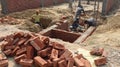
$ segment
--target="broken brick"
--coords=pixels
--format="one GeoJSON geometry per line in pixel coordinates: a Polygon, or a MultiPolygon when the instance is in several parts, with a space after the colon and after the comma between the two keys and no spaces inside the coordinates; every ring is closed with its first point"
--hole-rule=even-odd
{"type": "Polygon", "coordinates": [[[107,57],[108,53],[105,51],[103,51],[102,56],[103,57],[107,57]]]}
{"type": "Polygon", "coordinates": [[[67,67],[67,63],[66,60],[62,60],[58,62],[58,66],[61,67],[67,67]]]}
{"type": "Polygon", "coordinates": [[[94,61],[96,66],[98,66],[103,65],[107,63],[107,61],[106,57],[103,57],[99,58],[95,60],[94,61]]]}
{"type": "Polygon", "coordinates": [[[80,58],[80,61],[84,63],[85,67],[92,67],[89,61],[83,58],[80,58]]]}
{"type": "Polygon", "coordinates": [[[28,40],[25,38],[21,38],[17,44],[18,45],[22,45],[28,40]]]}
{"type": "Polygon", "coordinates": [[[38,51],[43,49],[46,45],[42,43],[40,39],[38,38],[40,37],[36,37],[34,38],[30,41],[30,44],[38,51]]]}
{"type": "Polygon", "coordinates": [[[16,55],[17,56],[22,55],[20,54],[25,54],[26,52],[26,48],[22,48],[22,49],[17,50],[16,55]]]}
{"type": "Polygon", "coordinates": [[[51,55],[51,59],[59,58],[58,57],[58,50],[54,49],[52,49],[51,55]]]}
{"type": "Polygon", "coordinates": [[[20,59],[25,59],[27,57],[26,54],[22,54],[22,55],[16,57],[13,59],[17,62],[15,63],[19,63],[20,59]]]}
{"type": "Polygon", "coordinates": [[[71,57],[68,61],[68,63],[67,67],[73,67],[74,63],[74,59],[72,58],[71,57]]]}
{"type": "Polygon", "coordinates": [[[24,66],[32,66],[33,64],[33,60],[31,59],[21,59],[19,63],[24,66]]]}
{"type": "Polygon", "coordinates": [[[39,56],[36,56],[34,59],[35,63],[39,65],[41,67],[47,67],[47,62],[39,56]]]}
{"type": "Polygon", "coordinates": [[[79,59],[83,58],[83,55],[82,54],[78,54],[74,57],[79,59]]]}
{"type": "Polygon", "coordinates": [[[7,49],[9,50],[6,50],[5,49],[4,54],[8,56],[11,55],[12,51],[11,49],[7,49]]]}
{"type": "Polygon", "coordinates": [[[8,65],[8,60],[0,60],[0,67],[7,67],[8,65]]]}
{"type": "Polygon", "coordinates": [[[101,56],[104,50],[104,48],[95,48],[91,50],[90,53],[92,55],[94,55],[101,56]]]}
{"type": "Polygon", "coordinates": [[[27,50],[26,55],[27,53],[27,59],[32,59],[34,56],[34,48],[31,46],[27,46],[27,50]]]}
{"type": "Polygon", "coordinates": [[[58,62],[63,59],[57,58],[55,59],[53,59],[53,67],[58,67],[58,62]]]}

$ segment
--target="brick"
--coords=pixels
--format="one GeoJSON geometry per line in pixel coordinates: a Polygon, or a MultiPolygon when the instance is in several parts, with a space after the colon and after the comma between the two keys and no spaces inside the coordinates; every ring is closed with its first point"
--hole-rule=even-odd
{"type": "Polygon", "coordinates": [[[57,49],[64,50],[65,48],[63,45],[56,42],[53,42],[53,47],[57,49]]]}
{"type": "Polygon", "coordinates": [[[15,33],[14,34],[14,39],[23,37],[24,35],[24,33],[22,32],[17,32],[15,33]]]}
{"type": "Polygon", "coordinates": [[[15,63],[19,63],[20,59],[25,59],[27,57],[26,54],[22,54],[22,55],[16,57],[13,59],[17,62],[15,63]]]}
{"type": "Polygon", "coordinates": [[[1,46],[1,50],[4,51],[7,43],[9,42],[4,42],[1,46]]]}
{"type": "Polygon", "coordinates": [[[103,51],[102,56],[103,57],[107,57],[108,53],[105,51],[103,51]]]}
{"type": "Polygon", "coordinates": [[[15,45],[10,45],[12,46],[5,46],[5,50],[12,49],[16,48],[15,47],[15,45]]]}
{"type": "Polygon", "coordinates": [[[26,55],[27,53],[27,59],[32,59],[34,56],[34,48],[31,46],[27,46],[27,50],[26,55]]]}
{"type": "Polygon", "coordinates": [[[20,54],[25,54],[27,50],[26,51],[26,47],[18,50],[17,49],[16,56],[22,55],[20,54]]]}
{"type": "Polygon", "coordinates": [[[83,55],[82,54],[78,54],[74,57],[79,59],[83,58],[83,55]]]}
{"type": "Polygon", "coordinates": [[[7,58],[4,53],[0,53],[0,60],[6,60],[7,58]]]}
{"type": "Polygon", "coordinates": [[[24,44],[27,40],[26,38],[20,38],[19,42],[16,44],[19,45],[19,46],[24,44]]]}
{"type": "Polygon", "coordinates": [[[66,49],[64,53],[59,57],[62,58],[66,58],[64,59],[70,58],[72,53],[67,49],[66,49]]]}
{"type": "Polygon", "coordinates": [[[68,61],[67,67],[73,67],[74,63],[74,59],[72,58],[71,57],[68,61]]]}
{"type": "Polygon", "coordinates": [[[83,62],[79,59],[78,58],[74,58],[75,63],[77,67],[84,67],[85,66],[83,62]]]}
{"type": "Polygon", "coordinates": [[[8,65],[8,60],[0,60],[0,67],[7,67],[8,65]]]}
{"type": "Polygon", "coordinates": [[[7,49],[9,50],[6,50],[5,49],[4,54],[8,56],[11,55],[12,51],[11,49],[7,49]]]}
{"type": "Polygon", "coordinates": [[[58,62],[62,59],[58,58],[55,58],[57,59],[53,59],[53,67],[58,67],[58,62]]]}
{"type": "Polygon", "coordinates": [[[28,66],[32,67],[33,63],[33,60],[31,59],[21,59],[20,62],[20,64],[24,66],[28,66]]]}
{"type": "Polygon", "coordinates": [[[49,67],[53,67],[53,62],[51,60],[47,60],[48,66],[49,67]]]}
{"type": "Polygon", "coordinates": [[[85,67],[92,67],[89,61],[83,58],[80,58],[80,61],[84,63],[85,67]]]}
{"type": "Polygon", "coordinates": [[[53,48],[49,47],[48,48],[38,51],[37,55],[42,56],[40,57],[45,57],[49,55],[52,49],[53,48]]]}
{"type": "Polygon", "coordinates": [[[60,57],[65,51],[66,50],[58,50],[58,56],[60,57]]]}
{"type": "Polygon", "coordinates": [[[13,50],[11,54],[11,55],[15,56],[13,55],[16,55],[17,50],[21,49],[20,48],[19,46],[16,46],[13,50]]]}
{"type": "Polygon", "coordinates": [[[50,40],[49,39],[48,37],[43,36],[39,36],[41,41],[46,45],[48,45],[50,40]]]}
{"type": "Polygon", "coordinates": [[[34,59],[35,63],[39,65],[41,67],[47,67],[47,62],[39,56],[36,56],[34,59]]]}
{"type": "Polygon", "coordinates": [[[17,44],[20,38],[16,38],[16,40],[15,38],[12,44],[15,45],[16,45],[16,42],[17,44]]]}
{"type": "Polygon", "coordinates": [[[36,37],[34,38],[30,41],[30,44],[38,51],[43,49],[46,45],[42,43],[40,39],[38,38],[40,37],[36,37]]]}
{"type": "Polygon", "coordinates": [[[54,49],[52,49],[51,55],[51,59],[59,58],[58,57],[58,50],[54,49]]]}
{"type": "Polygon", "coordinates": [[[104,50],[104,48],[95,48],[91,50],[90,53],[92,55],[101,56],[104,50]]]}
{"type": "Polygon", "coordinates": [[[94,60],[96,66],[98,66],[103,65],[107,63],[107,61],[106,57],[101,57],[101,58],[94,60]]]}
{"type": "Polygon", "coordinates": [[[58,66],[61,67],[67,67],[67,63],[66,60],[62,60],[58,62],[58,66]]]}

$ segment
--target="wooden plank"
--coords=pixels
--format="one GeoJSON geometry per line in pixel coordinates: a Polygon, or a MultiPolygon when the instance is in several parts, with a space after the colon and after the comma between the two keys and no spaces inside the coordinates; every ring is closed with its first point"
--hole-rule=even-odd
{"type": "Polygon", "coordinates": [[[73,43],[77,43],[78,44],[84,42],[87,38],[89,36],[93,33],[96,28],[92,26],[88,28],[87,31],[82,34],[81,37],[80,37],[73,43]]]}

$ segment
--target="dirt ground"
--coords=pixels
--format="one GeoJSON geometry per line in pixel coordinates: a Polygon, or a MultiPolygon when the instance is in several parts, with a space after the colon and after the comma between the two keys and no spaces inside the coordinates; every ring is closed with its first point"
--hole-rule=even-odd
{"type": "MultiPolygon", "coordinates": [[[[108,63],[105,65],[99,67],[120,67],[120,48],[119,50],[120,46],[120,22],[119,24],[120,19],[120,15],[119,10],[117,14],[116,12],[116,15],[108,17],[106,20],[102,21],[101,20],[102,25],[99,25],[97,29],[92,36],[89,37],[84,43],[79,45],[81,47],[83,47],[89,50],[93,48],[94,47],[103,47],[108,53],[108,63]]],[[[58,20],[62,17],[60,16],[68,16],[68,19],[70,22],[72,18],[73,20],[74,12],[71,12],[68,8],[68,4],[61,4],[63,5],[54,6],[47,8],[45,8],[31,9],[20,12],[10,13],[9,16],[11,16],[15,18],[21,19],[25,19],[23,20],[27,21],[23,24],[17,25],[0,25],[0,37],[8,35],[17,31],[24,31],[28,32],[28,30],[34,32],[32,31],[36,32],[40,31],[39,27],[37,27],[31,23],[29,20],[31,15],[32,16],[35,12],[36,10],[40,9],[42,15],[44,15],[44,17],[48,17],[53,20],[52,21],[48,26],[50,26],[54,24],[55,24],[56,21],[60,21],[58,20]]],[[[93,8],[93,3],[90,5],[85,5],[84,1],[83,4],[84,7],[86,12],[90,15],[90,13],[92,14],[94,7],[93,8]]],[[[73,49],[73,50],[78,48],[79,47],[74,47],[76,45],[73,45],[73,49]]],[[[5,16],[2,14],[0,14],[0,17],[5,16]]],[[[72,49],[72,47],[69,48],[72,49]]],[[[76,6],[75,4],[74,7],[76,6]]]]}

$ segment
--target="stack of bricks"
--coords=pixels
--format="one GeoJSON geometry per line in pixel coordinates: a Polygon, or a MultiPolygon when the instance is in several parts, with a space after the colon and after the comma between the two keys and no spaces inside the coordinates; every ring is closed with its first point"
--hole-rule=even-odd
{"type": "Polygon", "coordinates": [[[94,60],[96,66],[100,66],[106,64],[107,62],[107,52],[103,49],[105,48],[93,48],[90,52],[91,55],[100,56],[102,57],[99,58],[94,60]]]}
{"type": "Polygon", "coordinates": [[[18,24],[22,21],[9,16],[5,16],[5,17],[0,18],[0,24],[12,24],[10,25],[18,24]]]}
{"type": "MultiPolygon", "coordinates": [[[[5,37],[3,41],[4,41],[4,45],[3,43],[1,47],[3,52],[6,56],[14,57],[15,62],[18,64],[19,64],[24,67],[33,67],[31,66],[40,67],[91,67],[91,65],[89,61],[82,56],[82,54],[76,55],[74,58],[72,52],[65,48],[62,44],[55,42],[50,41],[48,37],[43,36],[39,34],[29,33],[18,32],[16,33],[15,33],[11,35],[5,37]]],[[[3,62],[4,62],[4,60],[0,60],[3,62]]],[[[5,63],[4,65],[6,65],[5,63]]]]}

